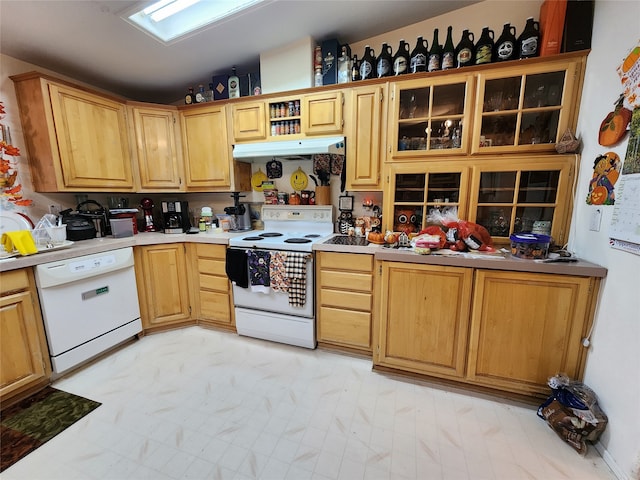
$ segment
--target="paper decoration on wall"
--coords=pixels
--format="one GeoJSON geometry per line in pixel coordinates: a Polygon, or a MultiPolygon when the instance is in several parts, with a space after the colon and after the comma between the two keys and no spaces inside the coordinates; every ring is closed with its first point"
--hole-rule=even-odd
{"type": "Polygon", "coordinates": [[[631,108],[635,108],[640,107],[640,39],[637,45],[631,49],[629,53],[624,59],[622,63],[617,67],[617,71],[620,77],[624,90],[624,95],[631,108]]]}
{"type": "Polygon", "coordinates": [[[627,128],[631,119],[632,111],[624,107],[624,94],[621,94],[618,99],[614,104],[614,110],[608,113],[604,120],[601,123],[599,131],[598,140],[599,144],[603,146],[612,146],[620,142],[627,133],[627,128]]]}
{"type": "Polygon", "coordinates": [[[586,203],[590,205],[613,205],[615,202],[615,186],[620,174],[621,164],[619,156],[614,152],[607,152],[606,154],[597,156],[594,162],[594,171],[589,186],[589,192],[586,199],[586,203]]]}

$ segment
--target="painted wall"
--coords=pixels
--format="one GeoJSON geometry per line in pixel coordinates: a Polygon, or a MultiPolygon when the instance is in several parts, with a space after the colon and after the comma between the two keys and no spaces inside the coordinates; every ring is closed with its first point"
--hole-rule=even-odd
{"type": "Polygon", "coordinates": [[[590,206],[585,203],[595,157],[613,150],[624,160],[629,137],[613,148],[601,147],[597,142],[600,123],[611,109],[622,90],[616,68],[640,38],[640,2],[607,0],[596,2],[592,50],[589,54],[577,132],[583,143],[582,162],[575,198],[574,214],[569,246],[578,256],[607,267],[608,274],[602,285],[584,381],[598,394],[601,406],[609,418],[609,425],[601,438],[599,447],[603,456],[621,478],[640,479],[640,283],[637,278],[640,267],[640,256],[609,248],[608,232],[613,210],[612,206],[590,206]],[[603,210],[600,232],[589,231],[591,213],[599,207],[603,210]]]}

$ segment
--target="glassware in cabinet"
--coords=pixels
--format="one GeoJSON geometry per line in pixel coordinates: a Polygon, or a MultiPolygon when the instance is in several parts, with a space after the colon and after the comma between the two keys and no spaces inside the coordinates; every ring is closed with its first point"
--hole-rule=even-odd
{"type": "Polygon", "coordinates": [[[390,123],[391,140],[389,150],[392,156],[399,159],[425,155],[464,152],[466,132],[463,128],[466,119],[465,112],[469,111],[467,91],[469,87],[470,77],[457,75],[457,81],[452,79],[445,82],[441,79],[437,82],[417,80],[405,82],[397,82],[393,85],[392,104],[393,119],[390,123]]]}
{"type": "Polygon", "coordinates": [[[478,75],[478,106],[476,113],[472,147],[472,153],[518,152],[535,152],[554,151],[555,144],[567,128],[573,128],[576,97],[575,85],[583,64],[580,60],[538,63],[528,67],[509,67],[488,73],[478,75]]]}
{"type": "Polygon", "coordinates": [[[564,242],[570,213],[570,180],[573,170],[573,163],[576,157],[572,155],[566,155],[553,160],[549,157],[539,157],[523,159],[501,159],[501,165],[478,165],[473,167],[471,191],[470,220],[485,227],[496,243],[508,243],[510,233],[529,232],[533,230],[535,222],[548,222],[551,226],[551,233],[557,243],[564,242]]]}

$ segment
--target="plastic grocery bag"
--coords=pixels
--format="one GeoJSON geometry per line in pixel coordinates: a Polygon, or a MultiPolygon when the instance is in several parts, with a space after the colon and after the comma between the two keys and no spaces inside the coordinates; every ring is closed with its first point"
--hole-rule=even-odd
{"type": "Polygon", "coordinates": [[[538,416],[546,420],[551,428],[567,443],[583,456],[587,451],[586,441],[595,442],[604,430],[608,421],[607,417],[598,405],[596,394],[587,386],[581,382],[573,381],[564,375],[556,375],[547,381],[553,392],[548,398],[538,409],[538,416]]]}

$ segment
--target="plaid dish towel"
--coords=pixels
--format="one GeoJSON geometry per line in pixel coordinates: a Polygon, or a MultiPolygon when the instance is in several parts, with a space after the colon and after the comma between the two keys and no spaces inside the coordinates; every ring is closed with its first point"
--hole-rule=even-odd
{"type": "Polygon", "coordinates": [[[306,300],[306,261],[309,255],[308,253],[294,252],[287,252],[285,273],[289,279],[289,305],[293,306],[304,307],[306,300]]]}
{"type": "Polygon", "coordinates": [[[270,252],[266,251],[251,250],[247,250],[248,261],[249,265],[249,280],[251,291],[255,292],[268,293],[270,292],[270,279],[269,274],[270,252]]]}
{"type": "Polygon", "coordinates": [[[271,287],[274,292],[287,292],[289,289],[289,279],[286,274],[286,268],[285,268],[287,257],[287,252],[272,252],[269,266],[271,287]]]}

